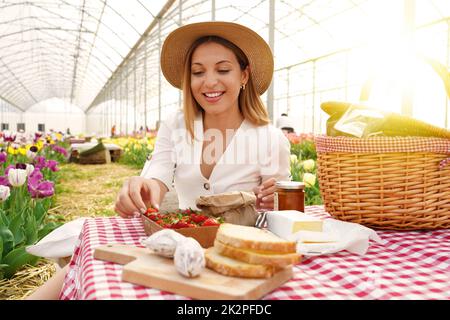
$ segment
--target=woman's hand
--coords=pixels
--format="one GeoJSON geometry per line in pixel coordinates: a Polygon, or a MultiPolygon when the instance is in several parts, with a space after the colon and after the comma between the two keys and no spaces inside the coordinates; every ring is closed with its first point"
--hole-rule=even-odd
{"type": "Polygon", "coordinates": [[[153,179],[147,179],[137,176],[133,176],[124,182],[122,189],[119,192],[116,199],[115,210],[121,217],[127,218],[136,217],[141,213],[145,213],[146,209],[151,206],[155,208],[159,209],[159,205],[163,194],[164,196],[166,190],[162,191],[161,185],[163,184],[153,179]]]}
{"type": "Polygon", "coordinates": [[[256,200],[257,205],[257,209],[264,209],[273,210],[274,208],[274,196],[276,179],[274,178],[270,178],[262,183],[261,185],[257,187],[253,190],[255,194],[257,197],[257,202],[256,200]]]}

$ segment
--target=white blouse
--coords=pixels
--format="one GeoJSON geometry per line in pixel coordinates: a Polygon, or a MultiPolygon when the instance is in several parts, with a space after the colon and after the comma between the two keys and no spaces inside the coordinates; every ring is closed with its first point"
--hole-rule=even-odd
{"type": "MultiPolygon", "coordinates": [[[[158,179],[167,186],[170,191],[174,185],[177,192],[180,209],[192,208],[198,209],[195,204],[197,198],[202,195],[210,195],[233,191],[251,191],[257,186],[268,179],[274,177],[277,181],[284,180],[290,180],[290,143],[281,130],[271,125],[255,126],[245,119],[234,135],[230,136],[230,142],[216,164],[208,180],[202,175],[200,168],[200,160],[202,156],[203,139],[210,140],[210,135],[220,134],[220,130],[210,131],[204,137],[202,116],[198,115],[194,122],[194,131],[195,137],[193,143],[188,132],[185,127],[183,111],[180,111],[161,123],[151,158],[146,163],[140,175],[141,177],[158,179]]],[[[214,141],[224,141],[218,139],[214,141]]]]}

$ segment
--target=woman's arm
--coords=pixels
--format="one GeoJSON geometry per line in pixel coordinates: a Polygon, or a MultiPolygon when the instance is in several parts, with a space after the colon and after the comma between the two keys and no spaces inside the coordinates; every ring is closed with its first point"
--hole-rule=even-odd
{"type": "Polygon", "coordinates": [[[268,162],[261,166],[261,173],[262,181],[261,185],[255,188],[254,191],[258,198],[259,208],[273,210],[274,206],[274,200],[275,184],[277,181],[290,180],[290,144],[288,140],[281,130],[273,129],[270,141],[269,155],[267,156],[268,162]]]}
{"type": "MultiPolygon", "coordinates": [[[[116,199],[115,211],[123,217],[130,217],[138,215],[145,212],[148,207],[152,206],[158,209],[167,191],[171,188],[176,162],[175,157],[176,153],[172,137],[172,133],[176,128],[176,122],[172,121],[166,122],[165,120],[161,125],[157,135],[154,151],[151,156],[146,162],[140,176],[135,176],[126,180],[116,199]]],[[[168,119],[174,120],[174,117],[168,119]]]]}

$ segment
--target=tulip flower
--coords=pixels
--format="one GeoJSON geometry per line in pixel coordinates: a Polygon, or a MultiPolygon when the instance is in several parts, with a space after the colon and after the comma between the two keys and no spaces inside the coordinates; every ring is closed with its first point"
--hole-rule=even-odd
{"type": "Polygon", "coordinates": [[[27,166],[25,163],[16,163],[15,165],[15,169],[21,169],[26,170],[27,166]]]}
{"type": "Polygon", "coordinates": [[[297,163],[298,159],[296,155],[295,154],[291,154],[290,156],[290,160],[291,164],[293,164],[297,163]]]}
{"type": "Polygon", "coordinates": [[[28,183],[28,190],[32,198],[44,198],[49,197],[54,195],[54,183],[50,181],[39,181],[34,179],[30,179],[28,183]]]}
{"type": "Polygon", "coordinates": [[[0,152],[0,163],[2,163],[6,162],[7,156],[8,155],[4,152],[0,152]]]}
{"type": "Polygon", "coordinates": [[[8,175],[9,171],[9,170],[14,168],[15,169],[16,168],[15,165],[11,165],[11,164],[7,166],[5,170],[5,175],[8,175]]]}
{"type": "Polygon", "coordinates": [[[29,182],[30,180],[39,181],[43,179],[43,175],[40,170],[39,168],[35,168],[33,172],[30,174],[28,180],[29,178],[29,182]]]}
{"type": "Polygon", "coordinates": [[[309,172],[313,171],[313,170],[315,167],[315,161],[313,159],[309,159],[302,162],[302,163],[304,170],[309,172]]]}
{"type": "Polygon", "coordinates": [[[0,185],[5,186],[11,186],[10,184],[7,176],[0,176],[0,185]]]}
{"type": "Polygon", "coordinates": [[[8,180],[10,184],[14,187],[19,187],[23,185],[26,181],[27,177],[27,173],[26,170],[22,169],[19,169],[11,168],[8,173],[8,180]]]}
{"type": "Polygon", "coordinates": [[[48,160],[46,166],[53,172],[59,171],[59,168],[57,168],[58,162],[54,160],[48,160]]]}
{"type": "Polygon", "coordinates": [[[65,157],[69,156],[68,155],[68,154],[65,148],[55,145],[52,145],[52,149],[56,152],[60,153],[61,154],[65,157]]]}
{"type": "Polygon", "coordinates": [[[303,181],[307,187],[308,186],[311,187],[315,185],[316,181],[316,175],[311,173],[305,173],[303,176],[303,181]]]}
{"type": "Polygon", "coordinates": [[[34,160],[37,155],[38,149],[36,146],[32,146],[26,151],[26,155],[28,159],[33,160],[34,160]]]}
{"type": "Polygon", "coordinates": [[[31,176],[30,175],[34,170],[35,169],[33,165],[31,164],[26,164],[26,169],[25,169],[27,173],[27,176],[31,176]]]}
{"type": "Polygon", "coordinates": [[[46,167],[46,162],[45,157],[41,156],[37,156],[38,157],[35,157],[34,161],[35,165],[35,169],[36,168],[42,169],[46,167]]]}
{"type": "Polygon", "coordinates": [[[5,132],[4,136],[3,137],[5,142],[14,142],[16,138],[16,135],[14,135],[8,132],[5,132]]]}
{"type": "Polygon", "coordinates": [[[10,195],[10,188],[8,186],[0,185],[0,201],[4,201],[7,200],[10,195]]]}

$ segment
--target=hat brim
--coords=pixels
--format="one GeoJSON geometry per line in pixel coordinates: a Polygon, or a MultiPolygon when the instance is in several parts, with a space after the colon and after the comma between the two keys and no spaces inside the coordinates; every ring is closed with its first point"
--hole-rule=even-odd
{"type": "Polygon", "coordinates": [[[240,48],[246,56],[249,62],[251,76],[257,92],[261,95],[266,91],[270,84],[272,79],[274,67],[273,55],[270,48],[263,38],[251,29],[235,23],[213,21],[215,22],[203,22],[186,25],[179,28],[170,33],[165,40],[161,50],[161,65],[162,73],[170,84],[177,88],[181,89],[181,85],[183,76],[185,59],[188,52],[194,41],[203,36],[216,36],[221,37],[231,42],[240,48]]]}

